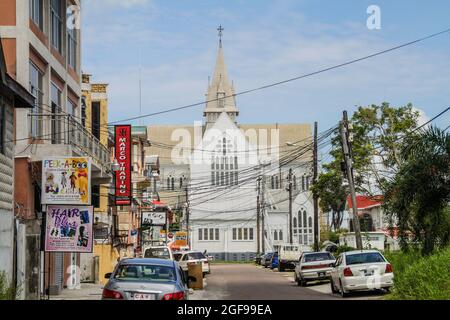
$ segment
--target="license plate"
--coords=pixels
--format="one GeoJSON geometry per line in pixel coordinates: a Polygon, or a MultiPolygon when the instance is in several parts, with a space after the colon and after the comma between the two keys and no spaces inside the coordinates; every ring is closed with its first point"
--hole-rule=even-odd
{"type": "Polygon", "coordinates": [[[374,272],[372,271],[367,271],[369,272],[365,272],[365,276],[373,276],[374,274],[374,272]]]}
{"type": "Polygon", "coordinates": [[[139,293],[134,293],[132,297],[133,297],[133,300],[156,300],[155,294],[139,293]]]}

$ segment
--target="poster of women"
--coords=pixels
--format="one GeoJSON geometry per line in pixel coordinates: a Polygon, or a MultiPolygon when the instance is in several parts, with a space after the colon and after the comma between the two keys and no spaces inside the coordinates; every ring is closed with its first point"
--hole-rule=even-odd
{"type": "Polygon", "coordinates": [[[93,246],[93,206],[68,206],[50,205],[47,207],[46,220],[45,245],[45,251],[50,252],[68,252],[91,253],[93,246]]]}
{"type": "Polygon", "coordinates": [[[42,204],[66,204],[91,205],[91,188],[90,184],[91,172],[91,162],[89,157],[70,157],[68,158],[51,158],[42,160],[42,204]]]}

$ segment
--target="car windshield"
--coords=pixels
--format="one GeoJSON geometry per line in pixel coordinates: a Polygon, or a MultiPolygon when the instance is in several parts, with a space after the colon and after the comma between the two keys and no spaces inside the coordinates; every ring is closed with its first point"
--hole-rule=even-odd
{"type": "Polygon", "coordinates": [[[134,281],[157,282],[170,282],[175,281],[175,272],[174,268],[169,266],[153,265],[124,265],[120,266],[114,276],[114,279],[122,280],[127,281],[134,281]]]}
{"type": "Polygon", "coordinates": [[[372,252],[368,253],[362,253],[347,255],[346,258],[346,263],[347,265],[351,265],[369,263],[385,262],[385,260],[380,253],[376,252],[372,252]]]}
{"type": "Polygon", "coordinates": [[[166,259],[170,259],[170,254],[168,249],[166,248],[150,248],[146,250],[145,249],[145,253],[144,257],[147,258],[155,258],[166,259]]]}
{"type": "Polygon", "coordinates": [[[198,252],[191,252],[193,253],[188,253],[189,260],[193,260],[206,259],[206,257],[202,254],[204,253],[198,252]]]}
{"type": "Polygon", "coordinates": [[[324,260],[334,260],[334,258],[327,252],[323,252],[325,253],[317,253],[305,255],[305,262],[326,261],[324,260]]]}

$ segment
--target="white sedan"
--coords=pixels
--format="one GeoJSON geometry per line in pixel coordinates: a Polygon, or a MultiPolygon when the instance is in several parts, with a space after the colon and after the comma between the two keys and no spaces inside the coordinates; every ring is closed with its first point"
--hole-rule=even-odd
{"type": "Polygon", "coordinates": [[[186,272],[188,271],[188,265],[191,263],[201,263],[202,265],[203,276],[207,275],[205,274],[210,274],[211,270],[210,269],[209,259],[202,252],[196,251],[182,251],[174,253],[174,259],[178,262],[182,269],[186,272]]]}
{"type": "Polygon", "coordinates": [[[350,291],[362,291],[378,289],[388,289],[392,287],[394,283],[394,276],[391,264],[386,259],[381,253],[375,250],[362,250],[360,251],[351,251],[342,253],[337,259],[331,272],[331,289],[333,293],[341,293],[342,297],[346,297],[350,291]]]}
{"type": "Polygon", "coordinates": [[[304,252],[301,256],[295,268],[294,276],[295,280],[299,286],[305,286],[308,281],[323,280],[329,280],[332,266],[335,262],[335,258],[328,252],[304,252]]]}

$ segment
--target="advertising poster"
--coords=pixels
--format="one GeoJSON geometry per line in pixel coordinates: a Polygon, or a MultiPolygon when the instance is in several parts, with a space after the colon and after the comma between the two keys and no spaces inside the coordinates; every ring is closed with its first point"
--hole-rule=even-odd
{"type": "Polygon", "coordinates": [[[187,232],[181,231],[179,231],[175,233],[175,245],[181,247],[187,246],[188,245],[187,240],[187,232]]]}
{"type": "Polygon", "coordinates": [[[42,204],[60,204],[87,205],[91,205],[91,186],[90,182],[91,176],[91,163],[89,157],[69,157],[67,158],[55,158],[43,159],[42,164],[42,204]]]}
{"type": "Polygon", "coordinates": [[[131,205],[131,195],[132,197],[131,188],[131,125],[116,125],[115,128],[115,157],[119,164],[120,168],[115,174],[115,187],[116,205],[131,205]]]}
{"type": "Polygon", "coordinates": [[[45,244],[45,252],[68,252],[91,253],[93,249],[93,206],[75,206],[47,205],[46,221],[45,244]]]}
{"type": "Polygon", "coordinates": [[[142,222],[141,224],[146,226],[157,225],[165,225],[166,221],[166,212],[145,211],[144,211],[142,213],[142,222]]]}

